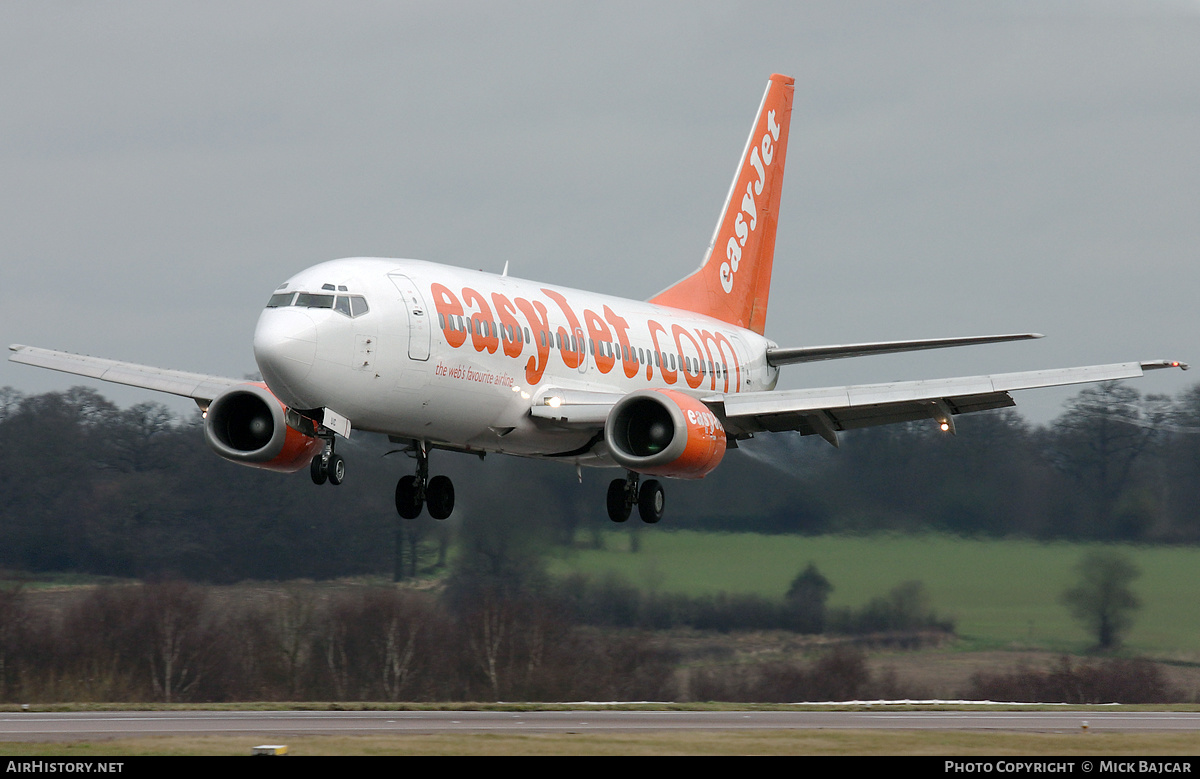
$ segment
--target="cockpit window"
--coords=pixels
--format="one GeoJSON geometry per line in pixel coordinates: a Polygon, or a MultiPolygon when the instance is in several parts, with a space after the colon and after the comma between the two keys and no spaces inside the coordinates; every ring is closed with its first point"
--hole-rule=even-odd
{"type": "Polygon", "coordinates": [[[300,292],[286,292],[273,294],[267,304],[267,308],[294,306],[300,307],[333,309],[345,316],[353,318],[366,314],[370,309],[364,296],[356,295],[338,295],[300,292]]]}
{"type": "Polygon", "coordinates": [[[334,308],[334,295],[305,293],[298,293],[298,295],[294,305],[302,307],[317,308],[334,308]]]}

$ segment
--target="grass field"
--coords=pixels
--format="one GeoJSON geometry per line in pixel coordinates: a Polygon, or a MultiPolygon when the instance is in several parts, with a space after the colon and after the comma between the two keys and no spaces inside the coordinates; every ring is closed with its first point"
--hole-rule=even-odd
{"type": "MultiPolygon", "coordinates": [[[[577,550],[556,560],[554,572],[616,573],[642,589],[693,594],[723,592],[782,597],[793,577],[811,561],[833,583],[830,606],[859,606],[906,580],[922,580],[938,613],[955,618],[958,632],[969,648],[1031,647],[1074,652],[1086,650],[1092,640],[1061,603],[1060,594],[1076,580],[1075,564],[1095,545],[1004,540],[974,540],[938,535],[821,536],[813,537],[654,531],[641,533],[641,551],[630,554],[627,533],[615,532],[606,535],[606,550],[577,550]]],[[[1143,573],[1133,586],[1143,604],[1126,643],[1130,652],[1180,660],[1200,660],[1200,549],[1191,547],[1112,547],[1128,554],[1143,573]]]]}

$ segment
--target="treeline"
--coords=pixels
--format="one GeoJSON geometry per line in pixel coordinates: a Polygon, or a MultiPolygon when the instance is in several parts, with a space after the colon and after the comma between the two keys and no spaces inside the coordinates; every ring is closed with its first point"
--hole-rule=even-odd
{"type": "Polygon", "coordinates": [[[1100,662],[1078,662],[1063,655],[1054,667],[1043,669],[1025,667],[999,672],[981,672],[973,675],[967,695],[968,699],[1019,702],[1040,702],[1051,701],[1072,704],[1100,704],[1114,702],[1133,704],[1152,704],[1184,701],[1188,696],[1169,682],[1158,665],[1141,658],[1112,659],[1100,662]]]}
{"type": "Polygon", "coordinates": [[[1084,389],[1066,404],[1064,413],[1045,426],[1030,425],[1013,408],[957,417],[957,435],[942,434],[931,421],[858,430],[844,435],[837,451],[817,437],[763,436],[744,445],[751,457],[726,459],[727,471],[713,476],[746,485],[764,465],[776,469],[769,489],[730,489],[741,501],[722,500],[710,493],[702,496],[725,509],[719,513],[692,503],[684,519],[671,515],[672,526],[807,534],[930,531],[976,536],[1151,543],[1200,543],[1200,386],[1174,397],[1144,396],[1128,385],[1107,382],[1084,389]]]}
{"type": "Polygon", "coordinates": [[[326,578],[391,570],[394,527],[387,468],[376,454],[356,459],[356,487],[321,490],[304,473],[289,477],[241,467],[215,457],[204,442],[199,416],[178,420],[162,406],[149,402],[121,410],[93,390],[78,387],[66,392],[27,396],[0,390],[0,509],[0,566],[31,571],[74,571],[126,577],[165,575],[218,582],[246,579],[326,578]]]}
{"type": "Polygon", "coordinates": [[[921,581],[903,582],[884,595],[876,597],[860,608],[829,608],[826,601],[833,587],[811,564],[795,578],[786,596],[774,599],[752,594],[722,592],[693,596],[680,593],[646,592],[611,574],[596,580],[576,574],[547,584],[545,590],[574,622],[602,627],[662,630],[685,628],[722,632],[779,630],[803,634],[832,634],[844,636],[875,635],[877,643],[920,643],[929,635],[953,636],[955,627],[953,620],[937,614],[921,581]]]}
{"type": "MultiPolygon", "coordinates": [[[[504,585],[478,589],[461,579],[441,595],[395,587],[212,588],[173,580],[35,596],[18,589],[0,589],[0,703],[97,702],[361,701],[384,702],[480,701],[735,701],[780,702],[926,698],[930,696],[887,669],[872,669],[858,643],[844,641],[803,660],[734,663],[683,657],[669,634],[601,629],[579,624],[556,595],[506,592],[504,585]]],[[[1053,668],[977,674],[957,697],[980,700],[1155,703],[1184,701],[1190,697],[1169,684],[1156,664],[1124,659],[1076,663],[1064,658],[1053,668]]]]}
{"type": "Polygon", "coordinates": [[[0,702],[101,701],[215,702],[240,700],[431,701],[510,700],[662,700],[674,697],[673,656],[640,638],[581,631],[538,602],[504,598],[482,598],[450,611],[431,595],[393,588],[355,588],[322,596],[311,588],[284,590],[268,597],[246,597],[245,590],[215,591],[201,586],[176,581],[99,587],[65,604],[33,603],[19,590],[0,590],[0,702]]]}
{"type": "MultiPolygon", "coordinates": [[[[625,631],[602,627],[577,596],[580,582],[546,587],[543,573],[513,570],[499,578],[459,568],[442,593],[378,586],[325,588],[298,585],[267,592],[250,587],[216,588],[176,581],[101,586],[54,597],[33,598],[19,589],[0,589],[0,702],[103,701],[217,702],[242,700],[435,701],[707,700],[720,694],[731,695],[748,677],[735,670],[733,687],[721,687],[727,669],[692,674],[682,669],[669,637],[641,630],[625,631]]],[[[778,691],[812,701],[874,688],[861,650],[842,650],[811,661],[786,664],[794,676],[811,680],[804,690],[793,684],[778,691]]],[[[736,600],[708,611],[715,629],[736,629],[736,600]]],[[[681,614],[696,614],[679,598],[671,601],[681,614]]]]}
{"type": "MultiPolygon", "coordinates": [[[[166,575],[211,582],[400,573],[407,576],[444,565],[454,537],[472,522],[505,522],[546,544],[601,543],[612,526],[604,516],[604,488],[614,471],[585,469],[582,486],[560,464],[501,457],[475,458],[435,451],[431,467],[456,479],[459,504],[450,522],[398,521],[391,502],[396,479],[414,466],[382,437],[362,433],[338,444],[349,465],[346,485],[315,487],[305,474],[283,475],[236,466],[213,455],[204,444],[198,416],[178,420],[162,406],[148,402],[122,410],[88,388],[26,396],[6,387],[0,398],[0,567],[34,571],[73,571],[131,577],[166,575]]],[[[670,483],[665,522],[652,530],[633,522],[622,527],[635,534],[682,528],[783,533],[938,531],[970,535],[1166,543],[1200,543],[1200,387],[1173,398],[1141,395],[1126,384],[1102,384],[1084,390],[1047,426],[1030,425],[1012,409],[958,417],[958,435],[941,434],[930,421],[844,433],[838,451],[816,437],[766,434],[747,442],[704,481],[670,483]]]]}
{"type": "MultiPolygon", "coordinates": [[[[802,701],[911,700],[928,697],[889,671],[872,671],[863,652],[852,646],[840,646],[808,663],[773,662],[727,668],[703,668],[692,675],[689,686],[694,699],[734,702],[783,703],[802,701]]],[[[1074,704],[1094,704],[1113,703],[1140,704],[1181,703],[1195,698],[1169,683],[1160,666],[1143,659],[1113,659],[1078,663],[1062,656],[1055,666],[1047,669],[1024,667],[1004,672],[975,674],[958,697],[962,700],[1018,702],[1050,702],[1074,704]]]]}
{"type": "Polygon", "coordinates": [[[435,451],[431,459],[434,472],[451,475],[459,487],[455,517],[448,522],[399,520],[392,501],[397,478],[414,470],[413,462],[381,436],[358,432],[337,446],[348,463],[347,483],[339,487],[313,485],[307,473],[281,474],[240,466],[217,457],[205,443],[199,414],[180,420],[158,403],[143,403],[122,410],[92,389],[77,387],[65,392],[25,396],[9,388],[0,389],[0,554],[0,569],[71,572],[139,578],[157,575],[218,583],[391,574],[407,577],[445,564],[450,544],[468,517],[519,525],[546,543],[568,543],[591,514],[599,522],[604,492],[583,494],[570,471],[559,464],[499,457],[486,460],[435,451]]]}

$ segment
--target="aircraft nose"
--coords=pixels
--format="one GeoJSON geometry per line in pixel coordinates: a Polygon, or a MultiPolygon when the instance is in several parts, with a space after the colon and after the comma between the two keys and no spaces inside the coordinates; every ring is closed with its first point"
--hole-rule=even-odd
{"type": "Polygon", "coordinates": [[[305,309],[289,308],[267,308],[259,318],[253,341],[253,346],[256,362],[269,388],[286,405],[298,408],[308,408],[317,405],[305,398],[305,381],[310,373],[315,359],[317,346],[317,327],[305,309]]]}

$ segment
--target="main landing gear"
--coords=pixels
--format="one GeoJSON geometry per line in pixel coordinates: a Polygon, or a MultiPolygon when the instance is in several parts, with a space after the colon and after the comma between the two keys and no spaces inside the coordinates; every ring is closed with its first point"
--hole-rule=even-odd
{"type": "Polygon", "coordinates": [[[321,485],[327,481],[333,485],[340,485],[344,479],[345,471],[345,460],[334,452],[334,437],[326,438],[327,444],[322,453],[314,457],[310,464],[310,474],[314,484],[321,485]]]}
{"type": "Polygon", "coordinates": [[[398,514],[404,519],[415,519],[420,513],[423,505],[427,507],[431,517],[437,520],[447,519],[453,511],[455,498],[454,488],[451,480],[443,475],[428,478],[428,451],[424,442],[417,442],[414,448],[417,465],[416,474],[402,477],[397,484],[395,494],[395,501],[398,514]]]}
{"type": "Polygon", "coordinates": [[[642,521],[648,524],[655,524],[662,518],[665,506],[665,494],[660,481],[651,479],[639,485],[640,474],[630,471],[625,479],[614,479],[609,486],[607,496],[607,508],[610,519],[614,522],[623,523],[631,516],[632,507],[636,504],[642,521]]]}

